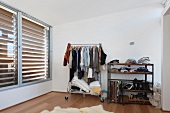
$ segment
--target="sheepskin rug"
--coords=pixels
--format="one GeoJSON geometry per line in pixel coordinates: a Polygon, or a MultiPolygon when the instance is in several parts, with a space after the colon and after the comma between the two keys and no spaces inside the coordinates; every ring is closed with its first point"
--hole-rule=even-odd
{"type": "Polygon", "coordinates": [[[114,112],[109,112],[104,110],[102,105],[98,105],[98,106],[87,107],[78,109],[79,108],[61,108],[57,106],[58,107],[56,107],[51,111],[45,110],[40,113],[112,113],[114,112]]]}

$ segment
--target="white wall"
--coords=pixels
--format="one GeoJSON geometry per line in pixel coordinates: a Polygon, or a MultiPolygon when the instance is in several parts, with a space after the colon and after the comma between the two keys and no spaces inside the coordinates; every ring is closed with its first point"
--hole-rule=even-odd
{"type": "MultiPolygon", "coordinates": [[[[170,58],[170,32],[169,33],[170,29],[170,14],[166,15],[163,15],[163,38],[162,42],[163,42],[162,46],[163,44],[162,48],[163,46],[162,51],[163,49],[162,54],[162,84],[163,82],[162,87],[162,109],[165,110],[170,111],[170,99],[169,97],[170,93],[170,89],[169,85],[170,81],[170,73],[169,68],[170,64],[169,60],[170,61],[169,57],[170,58]]],[[[169,12],[170,10],[166,11],[169,12]]]]}
{"type": "Polygon", "coordinates": [[[0,110],[2,110],[3,109],[14,105],[25,101],[36,97],[42,95],[51,91],[52,89],[52,81],[48,81],[46,82],[45,82],[37,84],[26,86],[18,88],[2,91],[0,93],[0,110]]]}
{"type": "MultiPolygon", "coordinates": [[[[161,82],[161,24],[161,12],[163,8],[160,4],[156,4],[132,10],[130,10],[121,12],[102,16],[79,21],[58,26],[55,26],[53,30],[54,35],[53,40],[53,91],[66,91],[67,84],[69,79],[69,71],[68,67],[63,67],[63,59],[66,48],[68,42],[73,43],[102,43],[105,53],[107,53],[107,63],[111,60],[116,58],[120,60],[120,62],[125,62],[129,58],[133,58],[137,60],[144,56],[149,56],[152,62],[155,66],[155,82],[161,82]],[[128,44],[132,41],[135,41],[135,45],[131,46],[128,44]]],[[[107,74],[105,70],[103,73],[102,71],[104,89],[106,89],[107,80],[106,79],[107,74]]]]}

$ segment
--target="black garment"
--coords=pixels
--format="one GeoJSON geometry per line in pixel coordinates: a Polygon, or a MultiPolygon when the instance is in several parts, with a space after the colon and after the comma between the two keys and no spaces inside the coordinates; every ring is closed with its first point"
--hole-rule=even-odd
{"type": "Polygon", "coordinates": [[[94,71],[99,72],[99,54],[98,47],[95,47],[95,58],[93,62],[93,66],[96,70],[94,71]]]}
{"type": "Polygon", "coordinates": [[[78,74],[78,79],[82,79],[83,76],[84,78],[84,71],[79,71],[78,74]]]}
{"type": "Polygon", "coordinates": [[[71,82],[74,76],[75,70],[71,68],[70,69],[70,77],[69,82],[71,82]]]}
{"type": "Polygon", "coordinates": [[[72,69],[76,70],[77,68],[77,55],[76,50],[73,49],[72,52],[72,69]]]}
{"type": "Polygon", "coordinates": [[[89,68],[92,68],[93,66],[93,48],[90,48],[89,53],[90,51],[90,63],[89,68]]]}
{"type": "Polygon", "coordinates": [[[78,72],[78,79],[82,79],[83,76],[84,78],[84,71],[81,71],[80,63],[81,61],[81,48],[79,48],[78,53],[78,64],[77,62],[78,68],[77,66],[78,72]]]}
{"type": "Polygon", "coordinates": [[[80,63],[81,61],[81,47],[78,51],[78,61],[77,66],[78,64],[77,69],[78,67],[78,72],[81,71],[80,63]]]}
{"type": "Polygon", "coordinates": [[[106,58],[107,56],[104,52],[102,48],[101,49],[101,63],[99,64],[104,65],[105,64],[106,58]]]}

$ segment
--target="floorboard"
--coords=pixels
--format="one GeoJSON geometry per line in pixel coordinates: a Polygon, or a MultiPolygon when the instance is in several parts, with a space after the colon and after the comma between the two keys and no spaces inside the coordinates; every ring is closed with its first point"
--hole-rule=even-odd
{"type": "Polygon", "coordinates": [[[123,106],[124,105],[119,104],[111,103],[108,104],[106,100],[104,103],[101,103],[99,98],[95,96],[87,95],[86,94],[85,99],[82,94],[69,94],[68,96],[68,100],[65,100],[66,93],[65,93],[52,92],[36,98],[22,103],[8,108],[1,111],[0,112],[1,113],[39,113],[44,110],[52,110],[55,106],[59,106],[63,108],[72,107],[77,108],[88,107],[92,106],[99,105],[101,104],[105,110],[114,112],[115,113],[170,113],[170,112],[164,112],[161,110],[154,107],[150,105],[131,104],[127,104],[123,106]]]}

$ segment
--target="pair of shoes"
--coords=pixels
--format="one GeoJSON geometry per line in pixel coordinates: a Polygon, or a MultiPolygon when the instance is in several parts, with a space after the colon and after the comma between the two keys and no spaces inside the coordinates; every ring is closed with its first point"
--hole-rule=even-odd
{"type": "Polygon", "coordinates": [[[130,68],[124,67],[122,67],[118,69],[120,72],[129,72],[130,68]]]}
{"type": "Polygon", "coordinates": [[[130,64],[136,64],[137,63],[136,60],[132,59],[128,59],[125,63],[130,64]]]}
{"type": "Polygon", "coordinates": [[[136,72],[149,72],[147,68],[143,67],[138,67],[140,68],[136,68],[138,69],[134,71],[136,72]]]}
{"type": "Polygon", "coordinates": [[[119,63],[119,60],[115,59],[115,60],[110,61],[110,63],[119,63]]]}
{"type": "Polygon", "coordinates": [[[149,57],[143,57],[139,59],[138,62],[139,63],[144,64],[148,64],[150,60],[149,57]]]}

